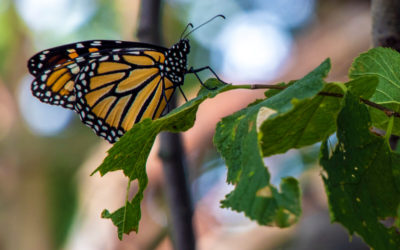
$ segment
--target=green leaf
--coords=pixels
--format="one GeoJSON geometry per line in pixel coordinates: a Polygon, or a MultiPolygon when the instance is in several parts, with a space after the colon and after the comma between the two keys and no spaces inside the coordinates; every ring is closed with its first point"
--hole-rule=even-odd
{"type": "MultiPolygon", "coordinates": [[[[260,128],[260,144],[264,156],[269,156],[275,154],[283,153],[292,148],[300,148],[321,141],[336,131],[336,117],[340,109],[341,98],[329,96],[317,95],[312,98],[299,101],[293,101],[294,107],[289,111],[268,117],[262,124],[260,128]]],[[[323,90],[325,92],[343,94],[342,89],[335,84],[327,84],[323,90]]]]}
{"type": "Polygon", "coordinates": [[[199,105],[207,98],[212,98],[219,93],[232,89],[232,85],[221,83],[215,79],[210,79],[204,84],[217,87],[213,91],[203,88],[199,91],[199,95],[183,105],[173,110],[164,117],[154,120],[148,119],[136,124],[108,151],[108,155],[103,162],[94,172],[98,171],[103,175],[110,171],[123,170],[126,176],[133,180],[138,178],[138,173],[144,168],[147,158],[155,139],[156,135],[162,131],[178,132],[187,130],[193,126],[195,120],[195,116],[199,105]],[[141,145],[139,148],[137,145],[141,145]]]}
{"type": "MultiPolygon", "coordinates": [[[[336,131],[336,117],[341,107],[341,98],[321,95],[317,95],[311,99],[307,99],[299,101],[293,101],[294,108],[289,111],[265,117],[260,129],[262,151],[264,156],[269,156],[275,154],[283,153],[292,148],[301,148],[323,140],[336,131]]],[[[369,98],[373,94],[378,83],[378,78],[374,76],[364,76],[348,82],[345,85],[358,96],[365,98],[369,98]]],[[[343,83],[328,83],[322,91],[329,93],[343,94],[343,89],[339,86],[343,83]]]]}
{"type": "MultiPolygon", "coordinates": [[[[268,90],[264,93],[265,97],[269,98],[277,94],[283,90],[280,89],[270,89],[268,90]]],[[[281,86],[283,87],[288,86],[294,83],[296,81],[291,81],[288,83],[284,83],[284,82],[276,84],[273,85],[277,86],[281,86]]]]}
{"type": "MultiPolygon", "coordinates": [[[[128,234],[132,231],[138,232],[138,223],[141,217],[140,202],[144,195],[139,196],[137,194],[132,202],[126,201],[125,206],[120,208],[112,213],[111,213],[106,209],[102,211],[101,217],[104,218],[111,219],[113,223],[118,229],[118,237],[121,241],[124,233],[128,234]]],[[[143,195],[143,190],[138,191],[143,195]]]]}
{"type": "Polygon", "coordinates": [[[277,225],[281,227],[286,227],[291,225],[297,221],[301,212],[300,199],[300,191],[297,180],[293,178],[286,178],[282,180],[280,187],[280,191],[270,183],[270,176],[268,170],[264,165],[262,152],[258,142],[257,119],[258,114],[264,110],[275,110],[272,112],[285,112],[293,108],[292,101],[311,98],[324,88],[324,83],[323,79],[327,74],[330,68],[330,63],[327,59],[320,66],[303,78],[297,81],[284,90],[265,100],[256,103],[229,116],[224,118],[218,123],[216,133],[214,137],[214,143],[224,159],[228,167],[228,177],[227,181],[236,185],[236,188],[226,196],[226,199],[222,201],[222,207],[229,207],[234,210],[245,213],[245,215],[263,225],[277,225]]]}
{"type": "MultiPolygon", "coordinates": [[[[387,128],[389,121],[390,118],[382,111],[372,107],[368,107],[371,116],[371,120],[374,127],[384,130],[387,128]]],[[[400,133],[400,119],[396,118],[395,118],[393,126],[392,134],[398,135],[399,137],[400,133]]],[[[397,112],[399,112],[399,110],[394,109],[397,108],[396,105],[390,105],[386,104],[385,107],[386,107],[397,112]]]]}
{"type": "Polygon", "coordinates": [[[370,99],[373,95],[375,92],[379,82],[379,78],[375,76],[360,76],[362,77],[357,77],[356,79],[345,83],[349,91],[353,93],[353,95],[366,99],[370,99]]]}
{"type": "Polygon", "coordinates": [[[290,85],[283,91],[269,98],[270,102],[268,107],[281,112],[289,111],[292,107],[292,100],[297,99],[303,99],[310,98],[314,96],[323,89],[324,85],[323,77],[326,77],[330,69],[330,60],[326,59],[321,65],[301,79],[290,85]]]}
{"type": "MultiPolygon", "coordinates": [[[[349,72],[349,78],[354,79],[365,76],[373,76],[378,78],[379,82],[374,93],[370,98],[370,100],[378,104],[380,104],[396,112],[400,111],[400,71],[398,70],[400,66],[400,54],[396,51],[389,48],[381,48],[374,48],[356,58],[349,72]]],[[[374,108],[369,108],[373,126],[385,130],[388,124],[389,118],[381,111],[374,108]]],[[[395,119],[394,125],[392,133],[400,136],[400,119],[395,119]]]]}
{"type": "Polygon", "coordinates": [[[400,54],[394,50],[389,48],[385,48],[377,47],[379,48],[374,48],[356,58],[351,67],[349,72],[349,76],[352,80],[362,76],[374,76],[379,79],[379,83],[374,94],[370,100],[379,104],[395,104],[398,106],[400,103],[400,71],[398,70],[400,67],[400,54]]]}
{"type": "Polygon", "coordinates": [[[199,104],[207,98],[211,98],[219,93],[233,88],[232,85],[223,84],[213,78],[205,83],[208,86],[215,86],[216,90],[201,89],[197,97],[172,111],[167,115],[161,118],[154,120],[147,119],[135,125],[108,151],[108,155],[100,166],[94,172],[100,171],[101,176],[111,171],[122,170],[124,174],[128,177],[130,182],[137,179],[139,184],[139,189],[136,195],[131,201],[126,201],[126,205],[112,213],[104,209],[102,214],[103,218],[110,218],[118,228],[118,235],[121,240],[123,233],[128,233],[132,231],[138,232],[138,224],[141,216],[140,203],[143,197],[143,192],[147,185],[148,180],[145,168],[147,159],[158,132],[165,131],[175,132],[184,131],[192,127],[194,123],[196,114],[199,104]]]}
{"type": "Polygon", "coordinates": [[[400,236],[395,227],[382,225],[381,220],[390,217],[397,217],[397,211],[400,201],[400,155],[392,152],[384,138],[375,135],[369,131],[371,124],[368,109],[354,96],[349,91],[345,98],[344,106],[338,115],[337,124],[338,129],[337,133],[338,143],[333,153],[329,152],[327,140],[322,146],[320,162],[327,175],[323,177],[329,201],[332,221],[341,223],[349,230],[350,234],[356,233],[361,236],[368,245],[375,249],[400,249],[400,236]]]}

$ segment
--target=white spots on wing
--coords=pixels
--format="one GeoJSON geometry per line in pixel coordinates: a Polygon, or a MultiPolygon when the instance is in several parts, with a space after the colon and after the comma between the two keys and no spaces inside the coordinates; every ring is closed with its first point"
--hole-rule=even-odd
{"type": "Polygon", "coordinates": [[[94,52],[89,55],[91,57],[98,57],[102,55],[98,52],[94,52]]]}
{"type": "Polygon", "coordinates": [[[71,73],[74,74],[74,75],[79,73],[80,71],[80,67],[76,64],[72,64],[67,66],[69,67],[67,68],[70,68],[71,73]]]}
{"type": "Polygon", "coordinates": [[[101,45],[101,41],[94,41],[90,44],[93,46],[100,46],[101,45]]]}
{"type": "Polygon", "coordinates": [[[85,58],[81,57],[78,57],[74,60],[78,63],[85,61],[85,58]]]}

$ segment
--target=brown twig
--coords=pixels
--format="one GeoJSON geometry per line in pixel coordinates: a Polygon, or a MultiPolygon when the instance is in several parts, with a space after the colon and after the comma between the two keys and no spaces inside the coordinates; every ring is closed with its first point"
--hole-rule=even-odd
{"type": "MultiPolygon", "coordinates": [[[[400,118],[400,113],[397,112],[383,106],[363,98],[359,98],[361,99],[359,100],[367,105],[377,109],[383,111],[388,117],[393,116],[400,118]]],[[[250,86],[251,89],[272,89],[283,90],[287,88],[287,86],[274,85],[262,84],[255,84],[250,86]]],[[[323,91],[318,93],[318,95],[335,97],[342,98],[344,94],[337,93],[325,92],[323,91]]]]}

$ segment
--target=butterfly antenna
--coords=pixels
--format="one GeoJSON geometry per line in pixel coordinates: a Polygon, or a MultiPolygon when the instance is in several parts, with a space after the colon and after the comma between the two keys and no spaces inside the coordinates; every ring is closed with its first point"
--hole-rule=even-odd
{"type": "Polygon", "coordinates": [[[180,37],[181,40],[184,34],[187,30],[189,27],[193,28],[193,24],[191,23],[187,24],[187,25],[183,31],[180,37]]]}
{"type": "Polygon", "coordinates": [[[203,26],[207,24],[217,18],[220,17],[224,19],[225,19],[225,16],[221,14],[220,14],[218,15],[217,15],[213,17],[207,21],[198,26],[190,31],[189,33],[184,36],[184,38],[188,37],[191,33],[203,26]]]}

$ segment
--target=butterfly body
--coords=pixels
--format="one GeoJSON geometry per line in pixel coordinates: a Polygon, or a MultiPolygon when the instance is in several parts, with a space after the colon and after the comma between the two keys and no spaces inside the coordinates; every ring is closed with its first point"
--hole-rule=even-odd
{"type": "Polygon", "coordinates": [[[184,74],[188,73],[187,66],[187,56],[190,50],[189,40],[183,38],[169,49],[149,44],[120,41],[101,40],[85,41],[61,46],[43,51],[33,56],[28,62],[28,69],[35,78],[31,86],[32,94],[43,102],[64,107],[76,111],[83,122],[94,130],[96,134],[113,143],[135,124],[146,118],[156,119],[161,116],[176,88],[184,84],[184,74]]]}

